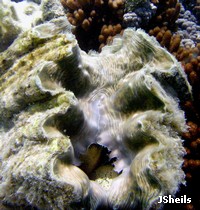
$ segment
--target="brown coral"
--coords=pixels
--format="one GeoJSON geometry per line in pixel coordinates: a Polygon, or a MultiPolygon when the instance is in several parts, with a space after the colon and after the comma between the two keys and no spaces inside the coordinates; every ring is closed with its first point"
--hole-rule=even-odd
{"type": "Polygon", "coordinates": [[[76,26],[75,34],[79,43],[80,47],[84,50],[89,51],[87,50],[93,49],[97,50],[101,44],[100,48],[111,40],[113,36],[121,32],[122,28],[122,23],[124,4],[124,0],[97,0],[93,1],[89,0],[76,0],[78,1],[70,0],[61,0],[62,5],[67,9],[67,17],[69,21],[72,25],[76,26]]]}
{"type": "Polygon", "coordinates": [[[179,4],[177,0],[170,0],[164,1],[166,0],[162,0],[156,1],[158,0],[152,0],[151,2],[157,6],[157,11],[155,15],[156,16],[151,19],[149,26],[151,27],[147,30],[149,30],[149,34],[155,36],[158,42],[160,42],[161,46],[165,47],[166,48],[172,53],[176,52],[179,49],[180,45],[181,39],[179,35],[174,35],[173,32],[175,31],[176,27],[176,23],[175,23],[179,15],[180,11],[180,2],[179,4]]]}
{"type": "Polygon", "coordinates": [[[200,44],[197,44],[197,46],[192,48],[179,48],[179,49],[176,54],[176,58],[181,62],[184,68],[190,82],[193,88],[194,100],[197,108],[197,112],[200,113],[200,106],[199,99],[200,93],[199,89],[200,75],[200,44]]]}
{"type": "Polygon", "coordinates": [[[115,25],[103,25],[102,29],[101,27],[101,32],[98,38],[100,43],[101,43],[100,48],[100,49],[104,46],[106,45],[104,44],[108,44],[112,42],[113,38],[115,35],[123,32],[122,29],[122,28],[121,24],[117,24],[115,25]]]}
{"type": "Polygon", "coordinates": [[[179,35],[173,35],[171,31],[169,30],[168,30],[167,26],[165,26],[161,27],[161,28],[157,26],[149,31],[149,34],[155,36],[157,40],[161,45],[161,46],[166,48],[172,53],[176,52],[179,49],[180,45],[181,39],[179,35]]]}
{"type": "Polygon", "coordinates": [[[183,135],[185,139],[184,143],[186,148],[187,155],[184,163],[183,168],[186,174],[187,188],[187,192],[191,192],[192,201],[192,205],[186,205],[184,209],[196,209],[200,205],[199,200],[199,194],[193,193],[197,191],[197,183],[199,183],[200,169],[200,99],[200,91],[199,87],[200,71],[200,44],[198,44],[193,48],[179,48],[176,54],[177,59],[181,62],[188,77],[189,81],[192,86],[193,90],[193,94],[194,100],[192,101],[186,101],[183,106],[185,110],[188,121],[188,132],[183,135]]]}
{"type": "Polygon", "coordinates": [[[160,1],[153,0],[152,3],[153,3],[157,6],[157,10],[156,14],[154,18],[152,18],[151,23],[151,28],[153,25],[153,28],[157,26],[161,27],[163,26],[167,26],[169,30],[170,29],[174,28],[175,24],[175,22],[177,19],[179,15],[181,6],[180,3],[179,4],[177,0],[158,0],[160,1]]]}
{"type": "Polygon", "coordinates": [[[193,198],[194,203],[192,203],[194,208],[200,205],[199,201],[198,194],[196,196],[194,188],[197,188],[197,185],[200,174],[200,91],[199,87],[200,77],[200,44],[197,44],[196,47],[190,48],[181,48],[177,51],[176,55],[177,59],[181,62],[188,77],[190,83],[191,83],[193,89],[193,93],[194,101],[185,101],[184,108],[186,112],[186,116],[188,120],[188,124],[189,128],[187,133],[184,134],[185,140],[185,145],[190,151],[190,153],[187,152],[186,158],[184,166],[184,169],[187,175],[189,173],[191,177],[186,176],[187,180],[189,184],[188,185],[187,190],[190,191],[193,198]]]}

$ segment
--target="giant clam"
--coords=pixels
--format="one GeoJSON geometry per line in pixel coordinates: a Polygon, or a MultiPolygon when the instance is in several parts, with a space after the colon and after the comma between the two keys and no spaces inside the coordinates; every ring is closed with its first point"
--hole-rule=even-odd
{"type": "Polygon", "coordinates": [[[179,107],[179,101],[190,96],[191,89],[181,66],[176,59],[158,44],[154,38],[150,37],[143,31],[129,28],[125,30],[123,36],[116,37],[111,45],[103,48],[101,53],[93,52],[86,53],[80,49],[75,38],[71,33],[69,25],[65,17],[56,17],[20,34],[8,48],[0,54],[0,66],[1,70],[0,87],[0,186],[0,197],[3,204],[18,207],[30,206],[39,209],[89,209],[94,210],[99,208],[120,209],[148,209],[152,207],[156,209],[161,207],[157,202],[160,195],[176,194],[180,184],[184,182],[184,174],[181,168],[183,160],[184,150],[180,136],[186,129],[184,114],[179,107]]]}

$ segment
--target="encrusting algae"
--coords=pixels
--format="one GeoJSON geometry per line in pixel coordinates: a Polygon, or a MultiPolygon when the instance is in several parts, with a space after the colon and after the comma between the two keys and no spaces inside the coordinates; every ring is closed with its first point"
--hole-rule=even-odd
{"type": "Polygon", "coordinates": [[[184,182],[184,174],[181,167],[185,153],[180,135],[187,130],[183,111],[179,107],[179,103],[183,98],[190,98],[191,88],[181,67],[175,58],[158,44],[156,40],[148,35],[143,30],[126,29],[122,36],[115,37],[111,45],[103,47],[101,54],[93,51],[86,53],[80,49],[75,38],[72,34],[66,17],[59,16],[35,26],[19,35],[9,47],[0,54],[0,114],[0,196],[3,205],[18,207],[30,206],[39,209],[78,209],[82,208],[94,210],[100,208],[123,209],[149,209],[153,207],[158,210],[161,206],[157,203],[159,196],[176,194],[180,184],[184,182]]]}

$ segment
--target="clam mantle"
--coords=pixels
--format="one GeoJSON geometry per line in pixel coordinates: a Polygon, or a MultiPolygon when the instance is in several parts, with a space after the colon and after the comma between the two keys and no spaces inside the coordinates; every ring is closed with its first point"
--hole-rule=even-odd
{"type": "Polygon", "coordinates": [[[80,49],[75,38],[70,32],[67,20],[63,17],[58,17],[24,32],[20,34],[9,48],[0,54],[0,126],[0,197],[4,205],[37,207],[39,209],[78,209],[82,208],[94,210],[99,208],[124,209],[147,209],[151,207],[160,208],[157,203],[159,196],[176,194],[180,184],[184,182],[184,174],[181,168],[183,161],[184,150],[180,136],[186,129],[184,114],[179,107],[179,100],[190,96],[191,89],[179,63],[151,37],[141,30],[126,29],[122,37],[116,37],[111,45],[103,48],[101,53],[93,52],[87,54],[80,49]]]}

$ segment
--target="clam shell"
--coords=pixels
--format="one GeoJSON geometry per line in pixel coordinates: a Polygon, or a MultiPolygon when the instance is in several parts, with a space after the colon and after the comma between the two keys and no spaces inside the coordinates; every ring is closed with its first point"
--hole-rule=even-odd
{"type": "Polygon", "coordinates": [[[101,53],[93,52],[86,53],[80,49],[75,38],[66,27],[70,28],[66,19],[61,16],[34,27],[20,34],[9,48],[0,54],[0,65],[1,71],[0,86],[0,197],[3,203],[15,206],[22,207],[29,205],[41,209],[78,209],[82,208],[95,210],[99,208],[126,209],[149,209],[153,206],[161,208],[156,202],[160,196],[169,194],[174,195],[178,190],[180,184],[184,182],[184,174],[181,168],[183,161],[184,150],[180,134],[186,130],[184,114],[179,107],[179,101],[191,96],[191,88],[181,66],[176,59],[158,44],[154,38],[150,37],[143,31],[129,28],[125,30],[123,36],[116,37],[111,45],[103,48],[101,53]]]}

